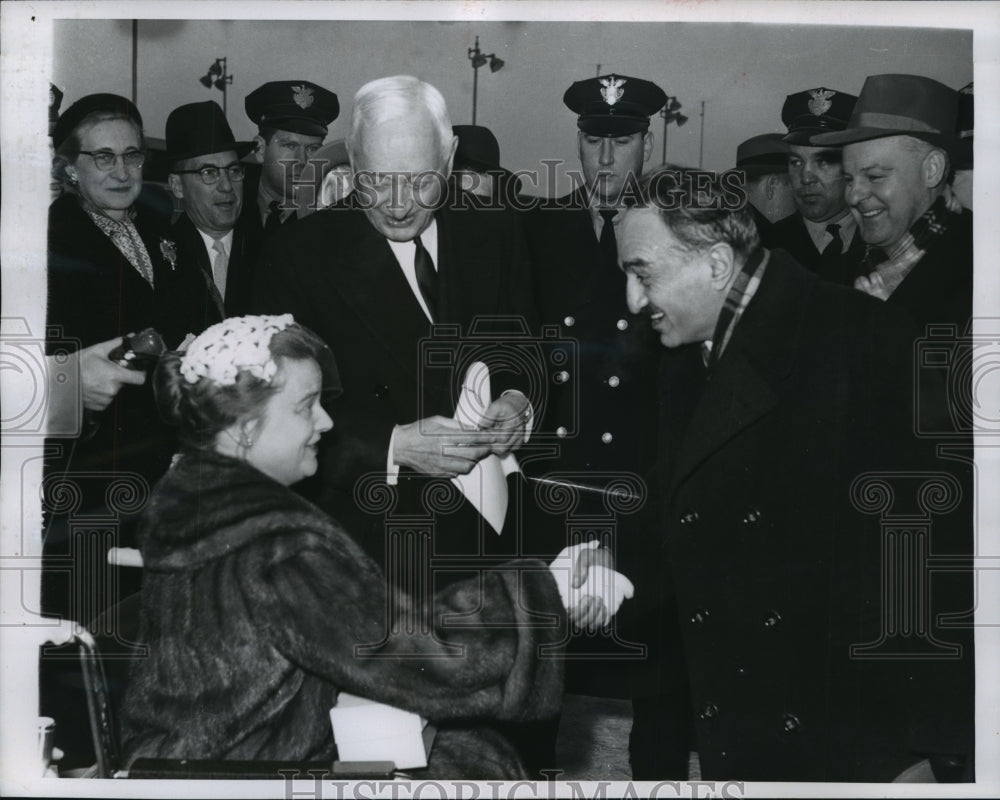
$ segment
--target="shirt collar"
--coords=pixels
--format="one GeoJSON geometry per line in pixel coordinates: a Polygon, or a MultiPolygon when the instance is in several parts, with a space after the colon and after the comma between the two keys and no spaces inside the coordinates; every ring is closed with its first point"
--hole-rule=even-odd
{"type": "MultiPolygon", "coordinates": [[[[214,254],[213,246],[216,239],[195,226],[196,229],[201,237],[210,256],[210,258],[214,258],[214,254]]],[[[235,231],[231,230],[217,240],[221,241],[227,258],[229,257],[232,251],[232,244],[235,231]]]]}

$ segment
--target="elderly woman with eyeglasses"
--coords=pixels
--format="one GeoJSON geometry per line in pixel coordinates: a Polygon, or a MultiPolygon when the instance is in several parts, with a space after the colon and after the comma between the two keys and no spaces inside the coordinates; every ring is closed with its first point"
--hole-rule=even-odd
{"type": "MultiPolygon", "coordinates": [[[[48,235],[48,352],[72,362],[71,355],[79,349],[82,436],[61,439],[48,464],[45,493],[51,512],[94,510],[119,521],[140,508],[151,484],[166,470],[173,447],[169,429],[159,421],[151,391],[142,372],[128,371],[107,357],[124,336],[151,327],[159,333],[167,347],[177,347],[188,333],[197,334],[213,320],[204,318],[205,307],[211,307],[207,286],[195,269],[180,258],[165,221],[135,208],[143,182],[144,147],[141,116],[133,103],[115,94],[92,94],[77,101],[60,116],[53,129],[53,175],[65,189],[50,207],[48,235]],[[73,508],[62,508],[68,491],[80,496],[73,508]]],[[[49,539],[60,538],[50,525],[49,539]]],[[[45,609],[66,613],[65,607],[45,609]]]]}

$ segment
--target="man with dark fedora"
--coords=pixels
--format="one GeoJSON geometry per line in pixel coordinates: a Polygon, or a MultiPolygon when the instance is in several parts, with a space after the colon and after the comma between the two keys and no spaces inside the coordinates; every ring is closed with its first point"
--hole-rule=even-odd
{"type": "Polygon", "coordinates": [[[797,212],[775,223],[773,246],[787,250],[801,264],[825,279],[851,286],[858,273],[858,266],[865,248],[856,233],[856,225],[847,208],[844,199],[840,148],[833,146],[817,146],[812,138],[824,132],[843,130],[857,97],[821,86],[786,96],[781,118],[789,131],[784,138],[789,147],[788,168],[797,212]]]}
{"type": "MultiPolygon", "coordinates": [[[[933,552],[956,559],[971,558],[973,547],[973,481],[971,470],[974,420],[970,333],[973,281],[972,214],[955,203],[949,188],[953,160],[962,153],[958,92],[933,79],[918,75],[888,74],[868,77],[845,130],[818,136],[820,144],[842,146],[846,198],[868,248],[856,287],[908,313],[926,339],[916,347],[920,400],[936,389],[947,398],[951,420],[949,428],[932,430],[946,432],[950,459],[938,459],[938,468],[953,471],[962,481],[961,503],[953,513],[963,524],[934,530],[933,552]],[[947,387],[931,382],[942,375],[947,378],[947,387]]],[[[941,674],[920,687],[938,706],[937,724],[914,728],[911,735],[924,752],[942,754],[932,760],[938,779],[972,779],[974,743],[974,644],[970,627],[957,627],[954,639],[962,639],[962,649],[952,664],[941,664],[941,674]]],[[[972,571],[955,570],[932,576],[925,595],[956,607],[974,607],[972,571]]]]}
{"type": "Polygon", "coordinates": [[[237,142],[222,110],[214,100],[183,105],[171,111],[166,124],[166,146],[170,169],[168,182],[173,195],[179,200],[184,211],[173,226],[178,245],[201,269],[209,289],[213,306],[208,313],[208,325],[225,317],[245,313],[252,284],[252,266],[255,255],[248,247],[245,224],[241,223],[245,169],[239,160],[253,149],[253,142],[237,142]]]}
{"type": "Polygon", "coordinates": [[[905,308],[922,328],[929,323],[952,323],[964,335],[972,310],[972,214],[949,203],[954,154],[961,151],[961,139],[958,134],[959,92],[925,76],[888,74],[868,77],[846,129],[817,137],[823,145],[843,146],[846,198],[868,249],[856,287],[905,308]]]}
{"type": "Polygon", "coordinates": [[[743,173],[747,199],[764,246],[772,248],[772,228],[774,223],[796,212],[788,171],[789,149],[780,134],[768,133],[751,137],[737,145],[736,170],[743,173]]]}
{"type": "Polygon", "coordinates": [[[254,138],[254,160],[258,166],[248,170],[245,191],[245,215],[256,220],[258,232],[267,237],[281,225],[293,222],[301,216],[295,198],[296,187],[299,182],[313,184],[305,172],[309,161],[321,147],[328,131],[328,127],[339,115],[339,102],[336,94],[312,82],[303,80],[269,81],[246,96],[245,107],[247,115],[258,127],[258,133],[254,138]]]}
{"type": "Polygon", "coordinates": [[[509,204],[516,198],[520,188],[520,179],[500,165],[500,147],[495,135],[488,127],[476,125],[453,125],[452,129],[458,141],[453,163],[453,172],[458,188],[474,196],[500,205],[509,204]]]}

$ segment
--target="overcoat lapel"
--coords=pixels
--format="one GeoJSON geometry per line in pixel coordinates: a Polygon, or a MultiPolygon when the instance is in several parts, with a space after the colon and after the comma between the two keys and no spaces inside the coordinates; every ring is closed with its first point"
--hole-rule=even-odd
{"type": "MultiPolygon", "coordinates": [[[[365,226],[366,235],[358,238],[350,248],[358,252],[347,252],[338,260],[340,268],[332,268],[323,273],[323,279],[331,282],[333,287],[356,312],[365,329],[358,334],[380,342],[386,352],[414,382],[418,378],[417,350],[415,343],[429,334],[430,326],[413,294],[387,241],[359,214],[359,224],[365,226]]],[[[330,248],[342,248],[344,243],[330,242],[330,248]]],[[[326,213],[342,213],[337,210],[326,213]]]]}
{"type": "Polygon", "coordinates": [[[669,483],[671,498],[683,481],[709,457],[775,407],[779,396],[776,387],[791,371],[802,324],[802,309],[806,307],[806,296],[815,284],[815,275],[785,269],[784,254],[772,253],[767,270],[754,298],[739,322],[726,349],[706,383],[701,399],[681,443],[669,483]],[[786,320],[784,326],[773,324],[776,319],[786,320]]]}

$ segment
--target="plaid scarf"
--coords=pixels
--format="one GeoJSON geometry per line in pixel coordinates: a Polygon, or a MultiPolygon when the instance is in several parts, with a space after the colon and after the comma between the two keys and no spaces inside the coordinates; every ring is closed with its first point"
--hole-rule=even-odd
{"type": "Polygon", "coordinates": [[[112,242],[152,288],[154,284],[154,274],[152,262],[145,246],[132,220],[135,215],[134,210],[130,210],[122,221],[116,221],[90,208],[85,206],[85,210],[98,228],[110,238],[112,242]]]}
{"type": "Polygon", "coordinates": [[[935,241],[943,235],[947,229],[949,218],[952,214],[944,196],[940,196],[924,214],[916,220],[907,233],[888,253],[880,247],[868,245],[862,264],[862,274],[877,272],[882,277],[889,294],[896,289],[935,241]]]}
{"type": "Polygon", "coordinates": [[[736,325],[758,289],[769,260],[770,252],[763,248],[759,248],[749,256],[729,291],[719,315],[712,341],[703,343],[703,359],[710,372],[719,359],[730,340],[736,325]]]}

